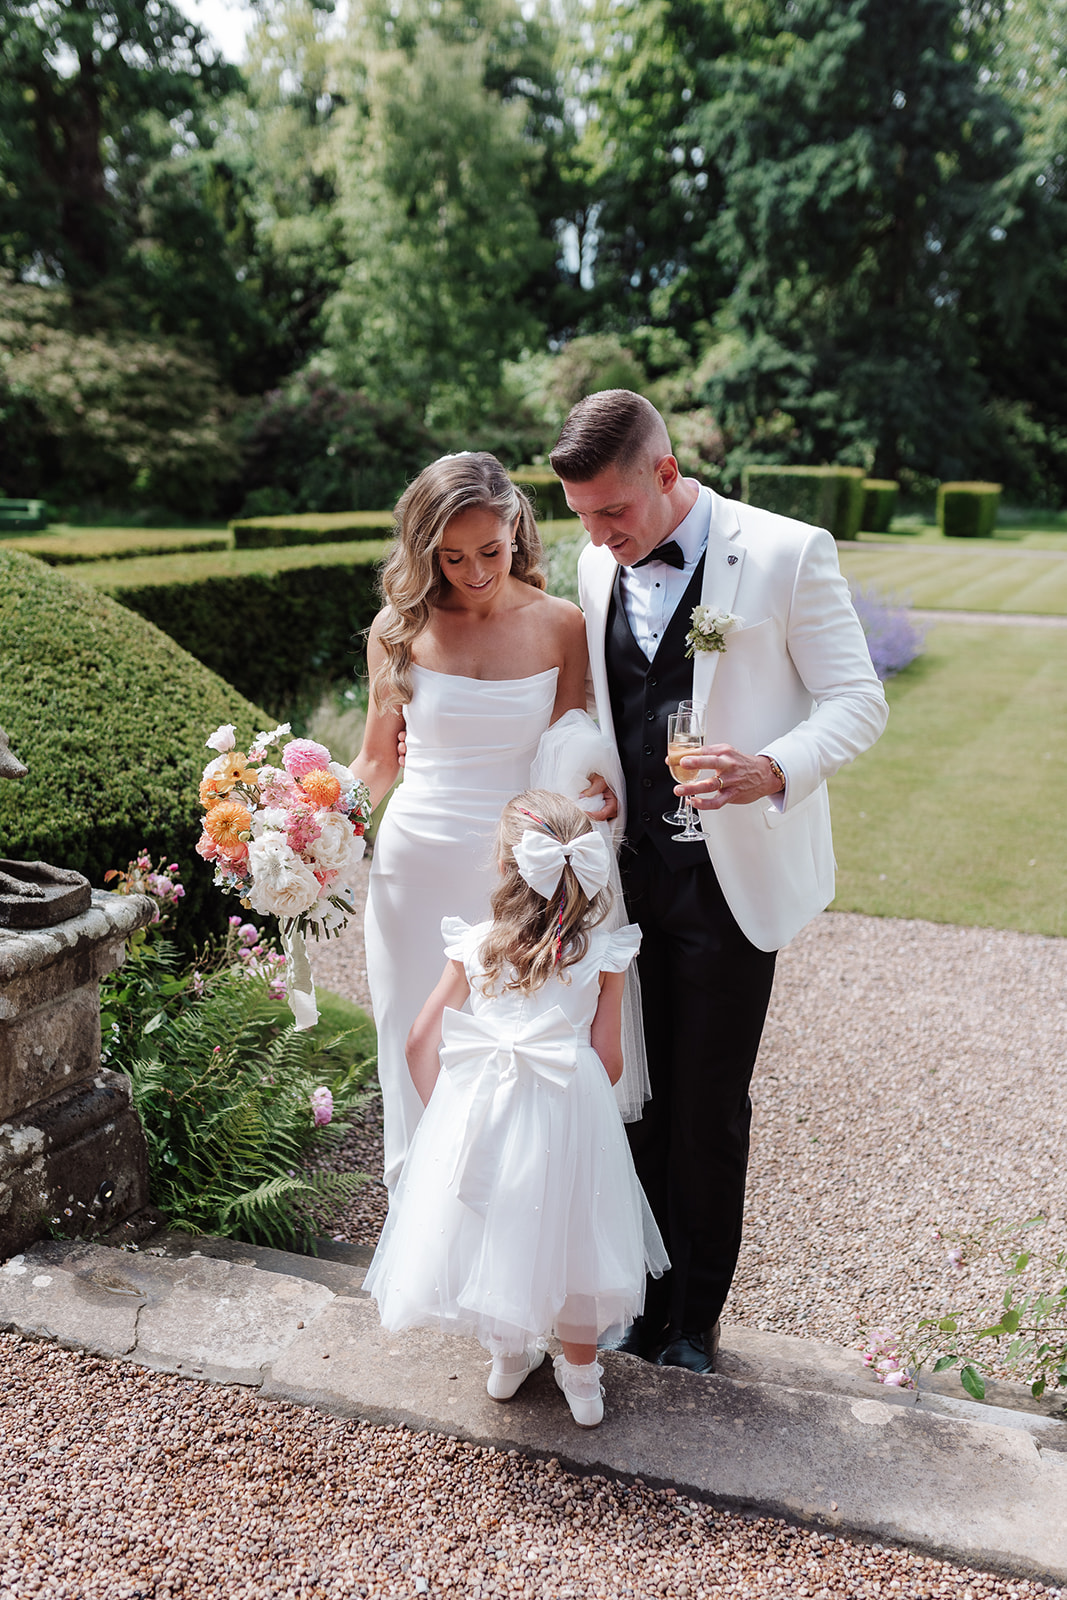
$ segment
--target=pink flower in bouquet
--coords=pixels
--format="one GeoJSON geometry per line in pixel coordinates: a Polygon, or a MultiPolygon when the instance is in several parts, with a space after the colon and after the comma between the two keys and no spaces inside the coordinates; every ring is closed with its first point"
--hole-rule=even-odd
{"type": "Polygon", "coordinates": [[[219,859],[219,851],[215,841],[204,831],[195,846],[196,851],[205,861],[214,862],[219,859]]]}
{"type": "Polygon", "coordinates": [[[321,824],[314,808],[308,804],[293,805],[289,810],[287,816],[286,837],[288,845],[297,855],[304,856],[312,845],[318,840],[321,832],[321,824]]]}
{"type": "Polygon", "coordinates": [[[320,1086],[311,1093],[311,1105],[315,1127],[328,1125],[332,1119],[333,1111],[333,1098],[330,1089],[324,1086],[320,1086]]]}
{"type": "Polygon", "coordinates": [[[284,806],[298,800],[302,801],[305,797],[295,781],[284,770],[267,765],[261,768],[258,773],[259,787],[263,806],[268,808],[284,806]]]}
{"type": "Polygon", "coordinates": [[[285,769],[292,779],[296,780],[313,771],[328,768],[331,759],[329,750],[323,745],[311,740],[298,740],[292,741],[285,747],[282,758],[285,769]]]}

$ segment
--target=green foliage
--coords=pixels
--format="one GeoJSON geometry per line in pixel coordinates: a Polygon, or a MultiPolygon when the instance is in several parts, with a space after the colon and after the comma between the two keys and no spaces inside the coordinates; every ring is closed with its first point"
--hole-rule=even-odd
{"type": "Polygon", "coordinates": [[[243,437],[243,486],[248,517],[257,514],[251,497],[266,490],[286,496],[279,512],[343,512],[392,506],[413,476],[440,453],[438,445],[411,409],[386,392],[373,399],[365,392],[343,388],[313,369],[292,382],[282,391],[270,392],[245,416],[243,437]]]}
{"type": "Polygon", "coordinates": [[[200,555],[82,567],[78,575],[154,625],[241,693],[255,697],[280,715],[292,699],[307,695],[325,680],[352,676],[364,656],[364,635],[378,609],[377,565],[384,553],[383,543],[365,540],[358,544],[200,555]]]}
{"type": "Polygon", "coordinates": [[[77,869],[100,887],[106,870],[135,857],[143,845],[153,857],[178,863],[189,892],[182,918],[190,939],[202,939],[222,922],[225,909],[194,851],[198,830],[197,788],[206,756],[203,740],[224,721],[257,728],[269,726],[266,714],[139,617],[107,597],[23,554],[0,550],[0,722],[30,771],[22,781],[0,784],[0,854],[77,869]]]}
{"type": "Polygon", "coordinates": [[[864,503],[864,475],[861,469],[846,467],[791,467],[746,465],[742,475],[742,499],[770,511],[829,529],[836,539],[855,539],[860,526],[864,503]]]}
{"type": "Polygon", "coordinates": [[[759,439],[764,457],[783,461],[852,460],[894,479],[902,462],[940,477],[960,476],[964,465],[981,458],[984,387],[976,359],[975,325],[992,300],[1027,299],[1028,218],[1016,203],[1021,131],[1003,97],[986,77],[979,43],[955,0],[811,0],[747,5],[725,0],[719,9],[734,30],[728,49],[696,64],[697,89],[675,144],[683,151],[699,150],[707,186],[691,200],[706,222],[703,246],[728,274],[729,292],[714,317],[715,330],[738,339],[734,356],[708,383],[704,395],[728,437],[731,471],[753,455],[759,439]],[[781,424],[775,456],[769,456],[767,430],[776,415],[781,424]]]}
{"type": "Polygon", "coordinates": [[[509,474],[512,481],[526,492],[533,502],[538,520],[553,520],[572,516],[561,482],[550,467],[519,467],[509,474]]]}
{"type": "Polygon", "coordinates": [[[937,496],[937,523],[943,534],[958,537],[990,537],[995,526],[1002,485],[982,482],[954,482],[940,484],[937,496]]]}
{"type": "Polygon", "coordinates": [[[935,1317],[925,1317],[904,1334],[914,1368],[930,1366],[935,1373],[956,1368],[963,1387],[975,1400],[984,1400],[989,1365],[1025,1381],[1037,1399],[1050,1390],[1067,1389],[1067,1251],[1052,1253],[1038,1251],[1029,1235],[1046,1222],[1039,1215],[1021,1224],[1003,1224],[996,1218],[987,1229],[964,1236],[952,1234],[944,1236],[959,1271],[988,1257],[996,1263],[999,1278],[1005,1283],[999,1312],[991,1314],[988,1302],[971,1303],[935,1317]]]}
{"type": "MultiPolygon", "coordinates": [[[[540,152],[530,140],[526,102],[490,85],[493,38],[476,17],[428,7],[402,17],[404,47],[364,55],[363,103],[348,114],[337,174],[351,262],[328,308],[325,343],[338,378],[380,396],[397,396],[417,410],[429,427],[469,425],[499,385],[502,362],[538,336],[537,322],[523,294],[532,277],[549,267],[556,250],[544,236],[529,190],[540,152]]],[[[508,9],[521,28],[518,6],[508,9]]]]}
{"type": "Polygon", "coordinates": [[[0,480],[8,490],[45,491],[52,500],[112,497],[198,514],[211,510],[221,487],[235,476],[239,463],[233,420],[233,397],[220,383],[213,362],[168,340],[83,328],[64,290],[0,281],[0,423],[12,419],[13,427],[0,432],[0,480]]]}
{"type": "Polygon", "coordinates": [[[863,531],[878,532],[887,532],[892,522],[899,494],[899,485],[893,480],[867,479],[864,483],[864,496],[860,527],[863,531]]]}
{"type": "Polygon", "coordinates": [[[164,941],[148,939],[134,946],[124,968],[104,981],[102,995],[107,1063],[131,1076],[134,1103],[145,1129],[149,1149],[150,1201],[164,1212],[171,1226],[191,1233],[233,1236],[284,1248],[307,1248],[313,1244],[315,1214],[349,1195],[364,1180],[358,1175],[302,1170],[312,1147],[336,1141],[346,1128],[344,1117],[359,1107],[373,1063],[354,1057],[347,1036],[324,1038],[322,1028],[301,1033],[285,1022],[287,1008],[269,1000],[265,980],[226,969],[207,979],[179,967],[176,951],[164,941]],[[322,1084],[332,1091],[335,1119],[324,1129],[314,1127],[310,1093],[322,1084]]]}

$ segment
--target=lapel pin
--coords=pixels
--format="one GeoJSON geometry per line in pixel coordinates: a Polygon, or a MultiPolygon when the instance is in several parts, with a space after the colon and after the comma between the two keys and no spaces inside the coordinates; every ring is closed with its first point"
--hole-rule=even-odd
{"type": "Polygon", "coordinates": [[[738,558],[736,554],[731,554],[727,556],[728,564],[732,566],[737,563],[738,558]]]}

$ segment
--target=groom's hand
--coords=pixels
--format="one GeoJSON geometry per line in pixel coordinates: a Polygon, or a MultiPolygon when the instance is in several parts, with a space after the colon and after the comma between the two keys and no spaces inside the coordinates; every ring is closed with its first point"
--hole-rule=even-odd
{"type": "Polygon", "coordinates": [[[617,797],[601,774],[589,773],[589,785],[581,793],[580,798],[588,798],[594,796],[602,796],[602,805],[600,810],[586,812],[591,821],[611,821],[618,815],[618,806],[617,797]]]}
{"type": "Polygon", "coordinates": [[[701,810],[717,810],[728,804],[747,804],[781,792],[782,785],[766,755],[748,756],[730,746],[721,744],[702,748],[684,757],[679,765],[700,775],[691,781],[675,787],[676,795],[690,797],[695,808],[701,810]]]}

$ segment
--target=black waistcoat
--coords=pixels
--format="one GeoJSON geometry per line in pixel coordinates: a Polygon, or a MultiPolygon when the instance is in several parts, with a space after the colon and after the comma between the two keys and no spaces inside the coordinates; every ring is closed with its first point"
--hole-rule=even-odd
{"type": "Polygon", "coordinates": [[[652,660],[648,660],[634,639],[620,594],[621,569],[616,578],[606,625],[606,662],[615,735],[626,784],[626,838],[632,845],[647,834],[671,870],[708,859],[704,843],[676,843],[671,837],[679,829],[663,821],[663,814],[679,804],[665,759],[667,748],[667,719],[681,699],[692,697],[692,662],[685,657],[685,640],[691,626],[691,611],[700,601],[704,563],[702,556],[687,588],[676,607],[652,660]]]}

